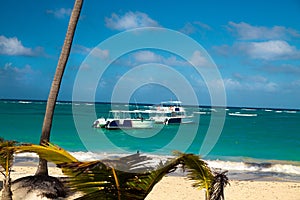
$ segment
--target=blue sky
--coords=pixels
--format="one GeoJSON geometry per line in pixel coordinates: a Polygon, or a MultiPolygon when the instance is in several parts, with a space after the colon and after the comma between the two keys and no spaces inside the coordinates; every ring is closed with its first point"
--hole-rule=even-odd
{"type": "MultiPolygon", "coordinates": [[[[72,100],[73,85],[80,67],[90,51],[107,39],[121,32],[135,28],[152,26],[169,29],[183,33],[199,43],[208,53],[218,68],[225,87],[228,106],[291,108],[300,109],[300,2],[296,0],[276,1],[226,1],[216,0],[198,1],[194,0],[178,1],[150,1],[138,0],[108,1],[86,0],[83,6],[81,16],[77,28],[72,49],[63,80],[59,100],[72,100]]],[[[1,0],[0,15],[0,99],[47,99],[48,94],[63,42],[74,1],[48,0],[41,1],[33,0],[21,1],[13,0],[7,1],[1,0]]],[[[177,70],[189,80],[199,99],[200,104],[210,105],[209,95],[205,89],[205,85],[199,76],[188,63],[176,55],[158,50],[146,49],[129,53],[114,61],[98,83],[95,101],[109,101],[116,82],[127,72],[139,64],[156,63],[161,63],[177,70]]],[[[158,103],[167,98],[176,98],[169,88],[153,84],[148,84],[140,87],[134,94],[134,99],[140,102],[158,103]]],[[[101,58],[109,56],[110,52],[106,49],[98,49],[98,53],[101,58]]]]}

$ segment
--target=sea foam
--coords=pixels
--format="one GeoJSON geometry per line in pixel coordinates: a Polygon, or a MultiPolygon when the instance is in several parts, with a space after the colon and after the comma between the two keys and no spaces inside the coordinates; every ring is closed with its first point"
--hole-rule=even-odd
{"type": "MultiPolygon", "coordinates": [[[[204,160],[207,162],[208,166],[213,168],[237,172],[266,172],[279,173],[299,175],[300,177],[300,165],[296,164],[284,163],[284,161],[269,161],[271,162],[265,161],[256,161],[252,162],[240,161],[213,160],[204,160]]],[[[77,152],[70,152],[74,157],[80,161],[90,161],[108,159],[115,159],[126,156],[131,155],[129,154],[108,153],[102,152],[104,153],[86,152],[81,151],[77,152]]],[[[157,166],[160,162],[164,162],[169,159],[174,158],[174,156],[166,155],[142,154],[140,155],[146,155],[152,160],[149,162],[151,166],[157,166]]],[[[15,156],[16,162],[22,162],[35,161],[38,159],[38,155],[34,153],[20,153],[15,156]]]]}

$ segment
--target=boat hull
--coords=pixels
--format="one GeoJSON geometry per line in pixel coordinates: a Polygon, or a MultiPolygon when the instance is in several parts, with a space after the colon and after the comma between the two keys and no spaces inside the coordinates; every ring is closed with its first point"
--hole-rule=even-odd
{"type": "Polygon", "coordinates": [[[176,124],[189,124],[194,122],[192,117],[169,117],[171,118],[166,118],[165,122],[163,122],[167,125],[176,124]]]}
{"type": "Polygon", "coordinates": [[[125,119],[123,120],[117,119],[115,120],[108,120],[106,125],[105,128],[108,129],[142,129],[153,128],[154,124],[154,120],[150,120],[134,119],[125,119]]]}

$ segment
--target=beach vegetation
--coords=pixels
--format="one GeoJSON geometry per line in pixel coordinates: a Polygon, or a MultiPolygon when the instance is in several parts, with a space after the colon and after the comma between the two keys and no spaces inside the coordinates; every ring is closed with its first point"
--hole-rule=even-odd
{"type": "Polygon", "coordinates": [[[226,174],[229,171],[224,171],[218,170],[220,171],[213,171],[214,178],[209,189],[209,196],[211,200],[223,200],[225,199],[224,192],[225,187],[229,184],[229,182],[228,178],[226,174]]]}
{"type": "Polygon", "coordinates": [[[36,153],[42,158],[55,163],[57,167],[61,168],[63,173],[69,177],[66,180],[66,185],[72,192],[81,192],[83,195],[77,200],[98,199],[110,199],[114,200],[133,199],[145,199],[147,195],[151,192],[154,186],[165,176],[175,171],[180,168],[183,169],[189,179],[194,181],[192,186],[201,189],[205,189],[206,200],[220,200],[224,199],[224,188],[228,183],[228,179],[225,172],[217,172],[210,169],[206,163],[197,155],[178,152],[174,153],[174,157],[162,162],[155,166],[151,165],[151,158],[147,156],[139,154],[139,153],[115,159],[108,159],[83,162],[79,161],[65,150],[55,145],[47,143],[40,145],[24,145],[15,147],[14,150],[16,153],[27,152],[32,152],[36,153]]]}
{"type": "Polygon", "coordinates": [[[11,183],[11,179],[10,175],[12,168],[14,156],[14,150],[6,147],[12,147],[16,145],[18,143],[15,141],[9,140],[5,140],[2,138],[0,138],[0,167],[1,165],[0,171],[1,173],[4,177],[3,185],[2,198],[0,199],[5,200],[11,200],[12,198],[11,183]]]}
{"type": "Polygon", "coordinates": [[[187,172],[187,176],[189,179],[194,181],[193,186],[194,187],[205,190],[205,199],[210,199],[210,195],[209,190],[214,188],[211,187],[214,180],[214,178],[213,174],[211,170],[205,162],[199,158],[199,156],[192,154],[185,154],[178,152],[176,152],[177,156],[178,156],[182,159],[187,172]]]}

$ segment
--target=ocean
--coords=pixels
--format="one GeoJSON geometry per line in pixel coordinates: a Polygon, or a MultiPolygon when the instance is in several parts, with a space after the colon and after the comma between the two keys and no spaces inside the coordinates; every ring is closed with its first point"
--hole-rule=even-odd
{"type": "MultiPolygon", "coordinates": [[[[80,160],[87,160],[111,158],[138,152],[151,156],[155,162],[169,158],[174,150],[198,154],[212,167],[228,170],[231,178],[246,180],[258,180],[270,179],[296,181],[300,181],[300,110],[277,109],[271,108],[215,108],[196,106],[185,106],[187,113],[195,115],[195,123],[180,125],[157,125],[152,129],[110,130],[92,128],[93,121],[98,117],[107,117],[109,110],[114,109],[128,110],[137,109],[150,109],[152,105],[140,104],[132,105],[103,103],[63,102],[57,102],[51,135],[51,142],[67,150],[80,160]],[[205,138],[213,120],[221,120],[225,120],[220,133],[212,133],[212,137],[205,138]],[[209,150],[202,154],[202,148],[209,142],[209,150]],[[225,115],[217,115],[221,112],[225,115]]],[[[19,142],[39,144],[40,135],[46,106],[45,101],[13,100],[0,100],[0,136],[7,140],[15,140],[19,142]]],[[[28,154],[16,156],[16,162],[26,159],[36,159],[36,155],[28,154]]]]}

